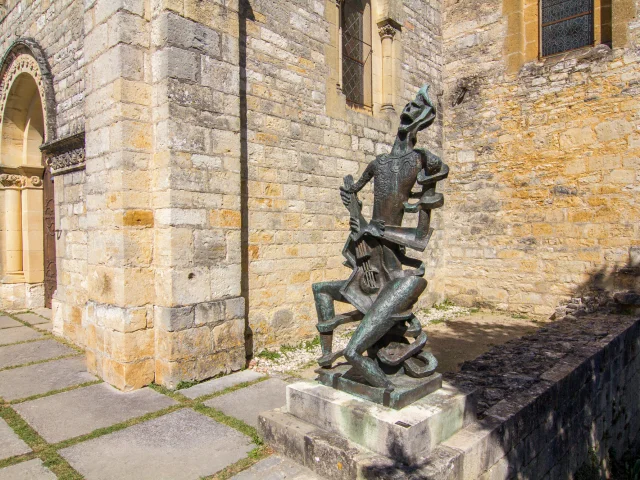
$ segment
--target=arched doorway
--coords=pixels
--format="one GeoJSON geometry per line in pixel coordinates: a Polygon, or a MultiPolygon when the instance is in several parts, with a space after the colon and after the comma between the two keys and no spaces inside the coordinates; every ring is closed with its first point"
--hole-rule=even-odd
{"type": "Polygon", "coordinates": [[[1,279],[3,296],[1,305],[5,308],[32,308],[51,304],[51,296],[55,288],[55,277],[53,287],[45,288],[45,264],[52,264],[55,272],[55,247],[45,254],[45,218],[45,205],[53,206],[51,176],[45,174],[45,168],[40,147],[46,140],[46,106],[43,100],[44,92],[42,75],[37,60],[28,53],[19,53],[11,56],[3,66],[0,112],[0,213],[1,279]],[[45,188],[43,180],[51,184],[45,188]]]}

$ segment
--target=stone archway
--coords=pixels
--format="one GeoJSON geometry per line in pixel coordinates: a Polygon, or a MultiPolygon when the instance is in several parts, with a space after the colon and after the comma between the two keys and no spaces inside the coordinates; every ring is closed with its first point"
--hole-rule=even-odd
{"type": "MultiPolygon", "coordinates": [[[[46,80],[40,64],[26,44],[18,43],[5,57],[1,69],[0,96],[0,300],[2,308],[32,308],[50,304],[50,294],[45,299],[45,264],[51,264],[51,259],[45,259],[44,206],[50,200],[44,198],[43,180],[45,168],[40,147],[52,132],[51,125],[47,120],[50,113],[46,101],[46,80]]],[[[52,260],[55,266],[55,249],[52,260]]]]}

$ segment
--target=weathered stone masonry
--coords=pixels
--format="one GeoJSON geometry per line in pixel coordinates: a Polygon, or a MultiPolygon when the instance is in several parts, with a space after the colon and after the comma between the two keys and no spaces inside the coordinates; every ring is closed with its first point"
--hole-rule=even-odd
{"type": "MultiPolygon", "coordinates": [[[[33,37],[52,69],[53,93],[42,100],[55,104],[55,130],[44,139],[43,151],[54,175],[58,282],[53,301],[54,331],[87,348],[88,368],[121,389],[137,388],[154,380],[172,387],[183,379],[202,379],[245,367],[246,355],[269,344],[295,341],[314,332],[313,308],[308,284],[317,280],[344,277],[340,256],[347,216],[335,191],[345,174],[357,174],[375,155],[388,149],[396,113],[422,83],[430,83],[436,93],[440,90],[439,3],[373,1],[373,111],[349,108],[339,88],[338,7],[335,1],[247,2],[134,0],[71,2],[37,0],[33,2],[5,2],[6,15],[2,27],[5,49],[16,38],[33,37]]],[[[441,131],[439,125],[424,143],[439,152],[441,131]]]]}
{"type": "MultiPolygon", "coordinates": [[[[340,89],[339,1],[112,0],[3,1],[6,14],[0,26],[0,44],[6,53],[17,40],[31,42],[41,50],[54,92],[41,94],[48,113],[42,149],[54,175],[57,289],[53,297],[54,331],[87,348],[89,368],[121,389],[132,389],[154,381],[170,386],[243,368],[247,357],[272,344],[296,342],[315,333],[310,283],[347,277],[340,255],[349,219],[336,191],[346,174],[358,174],[378,154],[389,150],[398,111],[423,83],[429,83],[440,107],[440,121],[419,141],[451,165],[446,207],[435,218],[436,231],[425,258],[430,284],[422,302],[450,299],[543,315],[590,284],[594,274],[637,261],[640,234],[636,201],[638,168],[637,35],[634,0],[613,0],[613,49],[602,45],[549,59],[537,60],[532,2],[494,1],[450,4],[423,0],[372,0],[372,110],[350,107],[340,89]]],[[[34,306],[41,301],[41,283],[2,287],[2,308],[34,306]]],[[[0,246],[7,252],[8,230],[1,231],[0,246]]],[[[19,218],[13,216],[9,227],[16,230],[19,218]]]]}
{"type": "Polygon", "coordinates": [[[639,51],[635,1],[613,0],[613,48],[603,45],[538,60],[537,33],[531,34],[531,21],[537,29],[537,3],[524,7],[522,2],[506,1],[446,2],[443,28],[445,96],[445,157],[453,169],[444,213],[446,240],[442,254],[444,295],[466,304],[481,303],[500,308],[549,315],[558,304],[587,290],[596,274],[606,274],[622,266],[636,263],[640,235],[637,204],[639,127],[637,92],[639,51]]]}

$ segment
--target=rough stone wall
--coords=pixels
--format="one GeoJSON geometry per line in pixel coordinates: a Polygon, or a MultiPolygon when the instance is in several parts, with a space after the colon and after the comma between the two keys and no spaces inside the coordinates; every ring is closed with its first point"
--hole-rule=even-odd
{"type": "Polygon", "coordinates": [[[173,387],[181,380],[201,379],[245,368],[245,303],[241,294],[240,105],[239,100],[238,15],[236,2],[225,2],[188,0],[153,2],[152,32],[153,52],[152,57],[155,140],[155,156],[151,181],[152,205],[155,211],[154,261],[156,298],[154,313],[156,357],[156,381],[173,387]]]}
{"type": "Polygon", "coordinates": [[[507,58],[516,34],[512,34],[510,10],[521,20],[530,10],[515,10],[510,0],[485,0],[470,2],[446,2],[444,23],[445,133],[445,157],[453,169],[447,193],[443,279],[446,285],[444,295],[464,304],[482,303],[501,308],[548,315],[561,302],[579,291],[588,290],[594,277],[630,262],[639,240],[637,192],[640,145],[638,105],[638,22],[633,22],[635,2],[613,1],[614,34],[613,51],[603,45],[528,63],[511,71],[513,57],[507,58]]]}
{"type": "Polygon", "coordinates": [[[88,250],[86,226],[86,197],[84,188],[85,178],[85,171],[79,171],[55,177],[54,185],[56,228],[56,253],[57,287],[52,303],[52,315],[54,327],[54,333],[62,336],[81,346],[85,346],[85,332],[82,324],[87,298],[87,254],[88,250]]]}
{"type": "MultiPolygon", "coordinates": [[[[83,3],[72,0],[36,0],[31,2],[17,1],[6,2],[0,23],[0,51],[4,54],[14,41],[20,38],[33,38],[43,50],[52,74],[56,109],[55,115],[56,123],[50,131],[55,131],[58,138],[84,131],[84,85],[85,81],[83,53],[83,3]]],[[[69,174],[56,179],[56,216],[58,272],[58,291],[54,299],[54,317],[58,319],[55,332],[79,344],[83,344],[81,324],[82,310],[86,302],[86,234],[82,231],[86,228],[82,220],[85,210],[81,174],[69,174]],[[68,192],[64,184],[69,186],[68,192]]],[[[26,298],[31,300],[26,302],[22,300],[12,307],[37,307],[43,305],[43,289],[40,285],[2,285],[2,298],[26,298]],[[8,292],[17,288],[20,292],[8,292]]],[[[46,138],[48,142],[56,139],[46,138]]]]}
{"type": "Polygon", "coordinates": [[[54,78],[55,99],[57,107],[56,115],[58,136],[65,136],[82,131],[84,126],[83,98],[84,94],[83,45],[83,10],[82,3],[74,0],[35,0],[30,2],[22,1],[8,1],[6,16],[0,20],[0,51],[3,55],[13,42],[20,38],[33,38],[43,49],[54,78]]]}
{"type": "MultiPolygon", "coordinates": [[[[251,0],[254,20],[247,24],[248,188],[248,311],[254,351],[258,352],[267,344],[294,342],[315,334],[316,317],[310,286],[313,282],[348,278],[349,271],[343,267],[341,253],[348,229],[348,215],[339,198],[338,188],[346,174],[357,176],[376,155],[388,151],[394,139],[399,111],[424,82],[432,85],[435,99],[440,88],[440,3],[420,0],[405,1],[401,9],[402,30],[395,38],[399,92],[395,101],[396,112],[387,117],[376,111],[371,114],[345,107],[344,96],[336,92],[337,55],[333,42],[337,18],[335,1],[313,0],[279,1],[251,0]]],[[[420,138],[422,145],[440,153],[440,127],[436,126],[420,138]]],[[[370,188],[366,187],[363,199],[369,213],[371,204],[370,188]]],[[[431,275],[437,260],[425,253],[431,275]]],[[[384,2],[373,2],[374,16],[384,2]]]]}
{"type": "Polygon", "coordinates": [[[632,316],[603,316],[597,315],[562,321],[542,328],[536,333],[508,343],[464,364],[459,373],[447,375],[447,380],[457,387],[475,389],[478,420],[441,444],[430,456],[439,467],[439,474],[426,477],[434,480],[448,478],[489,479],[525,478],[530,480],[576,478],[572,476],[581,468],[596,468],[598,478],[612,478],[612,471],[623,455],[640,448],[640,321],[632,316]]]}

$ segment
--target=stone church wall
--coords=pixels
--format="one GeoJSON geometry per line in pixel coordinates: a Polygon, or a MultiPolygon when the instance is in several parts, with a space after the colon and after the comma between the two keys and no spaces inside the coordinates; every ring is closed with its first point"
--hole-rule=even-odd
{"type": "MultiPolygon", "coordinates": [[[[289,2],[281,1],[251,0],[255,20],[247,25],[248,191],[248,243],[249,267],[248,290],[248,321],[256,353],[269,344],[296,343],[315,334],[316,315],[310,285],[314,282],[347,278],[350,272],[343,266],[341,253],[348,227],[348,215],[339,198],[338,188],[347,174],[357,176],[376,155],[388,151],[394,140],[399,112],[425,82],[431,84],[434,102],[440,90],[440,3],[415,0],[400,2],[372,2],[374,14],[394,16],[403,27],[394,38],[396,79],[395,112],[386,117],[375,103],[373,115],[345,106],[344,96],[336,90],[338,64],[336,40],[338,15],[335,1],[310,0],[289,2]]],[[[440,153],[441,127],[436,125],[420,138],[423,146],[440,153]]],[[[381,41],[376,28],[373,33],[374,93],[376,89],[376,72],[382,69],[375,43],[381,41]]],[[[430,252],[424,254],[431,275],[438,261],[430,252]]],[[[362,197],[369,213],[372,199],[367,186],[362,197]]]]}
{"type": "MultiPolygon", "coordinates": [[[[55,114],[55,125],[47,125],[47,132],[55,132],[56,138],[45,138],[48,142],[84,131],[84,88],[85,78],[83,66],[83,3],[71,0],[38,0],[31,2],[9,0],[4,2],[4,12],[0,11],[4,18],[0,26],[0,50],[3,56],[17,39],[31,38],[42,48],[53,78],[55,114]]],[[[82,312],[86,302],[86,236],[83,218],[85,210],[82,173],[61,175],[56,182],[56,210],[58,289],[53,301],[56,319],[56,332],[79,344],[83,344],[82,312]]],[[[40,292],[37,304],[22,298],[16,298],[17,304],[6,304],[12,296],[9,291],[12,285],[2,285],[3,308],[30,307],[42,306],[42,285],[36,285],[40,292]]],[[[4,233],[0,236],[4,242],[4,233]]]]}
{"type": "Polygon", "coordinates": [[[637,46],[640,31],[634,18],[636,3],[627,0],[613,1],[613,49],[603,45],[537,61],[535,41],[532,61],[524,62],[532,49],[527,35],[537,40],[537,35],[530,34],[531,15],[537,15],[537,7],[523,10],[522,2],[492,0],[468,2],[446,2],[444,26],[445,132],[445,157],[452,167],[445,209],[445,237],[442,272],[446,296],[464,304],[487,304],[498,308],[546,315],[567,298],[588,292],[599,280],[617,268],[636,265],[639,239],[637,192],[640,153],[638,85],[640,53],[637,46]]]}

